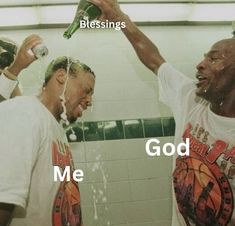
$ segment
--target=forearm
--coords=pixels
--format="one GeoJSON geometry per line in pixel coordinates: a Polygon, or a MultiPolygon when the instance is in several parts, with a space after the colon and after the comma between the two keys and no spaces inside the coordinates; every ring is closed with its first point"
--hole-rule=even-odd
{"type": "Polygon", "coordinates": [[[158,49],[153,43],[144,33],[139,30],[135,24],[131,21],[127,15],[123,15],[121,19],[121,20],[125,22],[126,26],[127,27],[122,29],[123,32],[134,48],[138,56],[142,63],[152,71],[156,71],[160,66],[165,61],[160,54],[158,49]]]}
{"type": "Polygon", "coordinates": [[[14,205],[10,204],[0,203],[0,226],[5,226],[9,225],[9,223],[12,217],[12,213],[14,209],[14,205]]]}

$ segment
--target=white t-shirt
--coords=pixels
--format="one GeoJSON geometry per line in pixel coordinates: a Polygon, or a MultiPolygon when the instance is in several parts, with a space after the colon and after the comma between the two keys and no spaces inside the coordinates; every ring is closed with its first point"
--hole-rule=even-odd
{"type": "Polygon", "coordinates": [[[0,94],[3,98],[8,99],[9,99],[11,95],[18,83],[18,81],[14,80],[12,80],[8,78],[3,74],[1,75],[0,73],[0,94]]]}
{"type": "Polygon", "coordinates": [[[235,192],[235,118],[222,117],[213,113],[210,109],[209,103],[195,95],[195,82],[179,72],[166,62],[160,66],[158,73],[160,94],[160,100],[170,107],[173,113],[176,122],[175,145],[189,138],[190,142],[190,156],[184,157],[177,157],[174,161],[173,184],[174,189],[172,226],[235,226],[234,198],[235,192]]]}
{"type": "Polygon", "coordinates": [[[72,179],[68,182],[54,182],[53,174],[55,165],[60,167],[61,173],[66,166],[70,166],[72,172],[74,169],[72,158],[69,148],[64,130],[54,117],[42,103],[35,97],[17,97],[0,104],[0,123],[1,127],[0,144],[0,202],[15,204],[16,206],[13,219],[10,226],[62,226],[66,225],[75,226],[81,225],[80,193],[76,182],[72,179]]]}

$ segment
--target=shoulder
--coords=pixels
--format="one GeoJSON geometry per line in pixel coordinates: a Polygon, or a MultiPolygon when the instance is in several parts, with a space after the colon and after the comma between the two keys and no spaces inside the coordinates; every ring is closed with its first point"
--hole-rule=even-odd
{"type": "Polygon", "coordinates": [[[195,91],[196,86],[195,85],[195,81],[181,72],[176,69],[175,67],[170,64],[166,62],[160,66],[160,67],[157,73],[158,77],[160,92],[165,93],[165,95],[169,96],[173,96],[172,98],[180,97],[180,96],[184,97],[186,93],[190,92],[190,93],[195,91]]]}
{"type": "Polygon", "coordinates": [[[161,79],[165,78],[166,79],[168,78],[172,80],[176,79],[185,80],[185,82],[187,82],[191,83],[193,80],[189,77],[187,76],[176,68],[176,67],[171,64],[167,62],[165,62],[159,67],[158,71],[155,71],[155,74],[161,79]],[[161,78],[162,77],[164,78],[161,78]]]}
{"type": "Polygon", "coordinates": [[[27,122],[27,124],[31,123],[32,125],[39,124],[44,116],[44,109],[42,105],[39,101],[35,96],[19,96],[21,97],[16,97],[5,101],[1,103],[0,104],[0,121],[7,120],[5,121],[11,122],[15,122],[13,121],[20,123],[21,120],[25,122],[27,122]]]}
{"type": "Polygon", "coordinates": [[[35,96],[19,96],[5,101],[0,104],[0,112],[4,111],[9,110],[9,111],[14,109],[24,113],[24,112],[26,113],[30,111],[35,111],[39,109],[40,109],[40,107],[39,102],[35,96]]]}
{"type": "Polygon", "coordinates": [[[1,131],[3,135],[0,140],[3,140],[11,134],[12,134],[19,140],[25,140],[25,144],[29,142],[28,137],[36,144],[40,145],[43,142],[47,135],[48,127],[49,123],[48,122],[48,118],[45,112],[44,106],[41,103],[36,97],[26,96],[20,96],[22,97],[17,97],[10,100],[4,101],[4,103],[0,103],[0,119],[1,131]],[[24,139],[27,138],[27,140],[24,139]]]}

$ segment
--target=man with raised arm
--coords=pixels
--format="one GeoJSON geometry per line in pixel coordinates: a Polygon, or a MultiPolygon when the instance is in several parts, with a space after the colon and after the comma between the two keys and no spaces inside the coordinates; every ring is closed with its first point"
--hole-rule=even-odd
{"type": "Polygon", "coordinates": [[[21,92],[18,86],[18,76],[21,71],[26,68],[37,59],[35,57],[33,54],[30,54],[30,50],[38,44],[42,43],[42,39],[38,35],[34,34],[28,36],[23,42],[21,46],[18,48],[15,42],[7,38],[0,38],[0,102],[11,97],[13,97],[21,95],[21,92]]]}
{"type": "Polygon", "coordinates": [[[134,48],[139,58],[145,66],[158,75],[160,91],[160,100],[170,107],[172,111],[176,122],[175,143],[176,145],[189,138],[190,142],[190,152],[189,156],[177,156],[174,162],[173,183],[174,188],[172,226],[235,226],[234,198],[235,190],[235,39],[227,39],[221,40],[212,45],[211,49],[204,55],[204,59],[197,65],[196,81],[192,80],[176,70],[173,66],[166,62],[159,52],[157,47],[153,44],[121,10],[116,0],[89,0],[102,10],[102,19],[107,19],[111,21],[121,21],[126,23],[126,28],[121,29],[134,48]]]}

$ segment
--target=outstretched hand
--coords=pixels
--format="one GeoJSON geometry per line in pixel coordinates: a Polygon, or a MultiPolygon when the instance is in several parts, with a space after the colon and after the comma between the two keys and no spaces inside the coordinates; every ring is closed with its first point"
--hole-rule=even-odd
{"type": "Polygon", "coordinates": [[[122,21],[123,16],[124,18],[124,13],[122,12],[118,3],[117,0],[87,0],[90,2],[94,4],[100,8],[102,12],[102,16],[98,19],[102,21],[105,20],[107,20],[115,22],[118,21],[122,21]]]}

